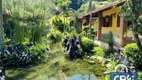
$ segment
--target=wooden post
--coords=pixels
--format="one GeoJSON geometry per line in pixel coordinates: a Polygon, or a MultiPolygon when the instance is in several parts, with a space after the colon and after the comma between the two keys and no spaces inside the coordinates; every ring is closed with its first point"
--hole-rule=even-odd
{"type": "Polygon", "coordinates": [[[125,34],[127,30],[127,22],[122,15],[121,17],[120,15],[120,40],[121,46],[125,46],[126,44],[126,39],[125,34]]]}
{"type": "Polygon", "coordinates": [[[102,35],[102,31],[103,21],[102,12],[100,12],[98,13],[98,17],[99,25],[97,31],[97,40],[100,40],[102,35]]]}
{"type": "Polygon", "coordinates": [[[79,22],[80,32],[82,32],[82,19],[80,19],[79,22]]]}

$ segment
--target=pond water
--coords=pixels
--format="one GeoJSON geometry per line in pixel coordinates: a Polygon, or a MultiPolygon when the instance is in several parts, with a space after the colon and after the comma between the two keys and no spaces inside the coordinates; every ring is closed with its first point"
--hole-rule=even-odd
{"type": "MultiPolygon", "coordinates": [[[[72,76],[68,76],[67,79],[70,80],[97,80],[97,79],[94,74],[83,75],[79,74],[76,74],[72,76]]],[[[49,80],[58,80],[56,78],[52,77],[50,77],[49,80]]]]}
{"type": "Polygon", "coordinates": [[[97,79],[93,74],[85,75],[77,74],[75,75],[74,75],[70,77],[68,77],[68,80],[97,80],[97,79]]]}

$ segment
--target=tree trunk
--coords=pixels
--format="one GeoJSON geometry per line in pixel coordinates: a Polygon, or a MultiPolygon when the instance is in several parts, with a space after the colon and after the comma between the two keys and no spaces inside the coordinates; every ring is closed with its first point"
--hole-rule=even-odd
{"type": "Polygon", "coordinates": [[[137,45],[140,50],[141,52],[142,50],[142,45],[140,41],[140,39],[137,33],[133,33],[135,40],[137,45]]]}
{"type": "MultiPolygon", "coordinates": [[[[4,46],[4,30],[2,24],[3,23],[2,18],[3,20],[2,15],[2,5],[1,3],[0,6],[0,49],[1,51],[4,46]]],[[[0,1],[2,4],[2,0],[0,0],[0,1]]]]}
{"type": "Polygon", "coordinates": [[[89,27],[90,33],[89,38],[92,39],[92,27],[91,29],[92,25],[92,0],[90,0],[89,3],[89,7],[90,11],[89,9],[90,13],[90,22],[89,27]]]}
{"type": "Polygon", "coordinates": [[[141,52],[142,50],[142,45],[140,41],[140,39],[136,30],[136,21],[132,21],[133,27],[132,29],[133,31],[134,38],[138,47],[140,50],[141,52]]]}
{"type": "MultiPolygon", "coordinates": [[[[2,10],[2,0],[0,0],[0,4],[1,2],[0,7],[0,53],[2,53],[2,50],[4,46],[4,29],[2,25],[3,21],[2,10]]],[[[0,69],[2,66],[1,67],[2,62],[1,64],[1,58],[0,61],[0,69]]],[[[3,69],[2,67],[2,71],[5,73],[4,67],[3,69]]]]}

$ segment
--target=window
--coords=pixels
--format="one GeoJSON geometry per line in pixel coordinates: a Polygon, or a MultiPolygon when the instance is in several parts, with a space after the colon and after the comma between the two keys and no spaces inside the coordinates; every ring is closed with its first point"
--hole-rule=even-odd
{"type": "Polygon", "coordinates": [[[120,16],[118,14],[117,19],[117,27],[120,27],[120,16]]]}
{"type": "Polygon", "coordinates": [[[112,16],[113,15],[104,17],[104,27],[111,27],[112,25],[112,16]]]}

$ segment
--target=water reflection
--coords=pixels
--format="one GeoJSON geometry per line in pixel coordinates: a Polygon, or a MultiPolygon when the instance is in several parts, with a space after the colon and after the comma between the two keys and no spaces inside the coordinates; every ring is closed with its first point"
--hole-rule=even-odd
{"type": "Polygon", "coordinates": [[[76,75],[69,77],[68,76],[68,80],[97,80],[97,78],[92,74],[86,75],[76,74],[76,75]]]}
{"type": "MultiPolygon", "coordinates": [[[[68,80],[97,80],[97,79],[94,75],[94,74],[83,75],[79,74],[76,74],[72,76],[68,76],[67,79],[68,80]]],[[[46,80],[58,80],[58,79],[54,77],[51,77],[46,80]]]]}

